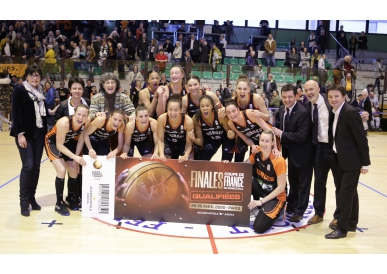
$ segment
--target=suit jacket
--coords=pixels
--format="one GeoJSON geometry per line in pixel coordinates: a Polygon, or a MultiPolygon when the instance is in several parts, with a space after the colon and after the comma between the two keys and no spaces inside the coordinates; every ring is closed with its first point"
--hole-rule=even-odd
{"type": "Polygon", "coordinates": [[[277,85],[275,80],[273,80],[270,84],[270,88],[271,89],[267,90],[267,85],[268,81],[267,78],[264,82],[263,87],[263,92],[273,94],[271,93],[275,90],[277,90],[277,85]]]}
{"type": "MultiPolygon", "coordinates": [[[[311,125],[311,115],[304,106],[297,102],[293,108],[289,118],[290,120],[289,131],[287,132],[283,131],[281,136],[282,152],[283,156],[285,159],[289,157],[293,162],[296,167],[301,167],[311,163],[312,159],[313,146],[312,145],[310,125],[311,125]]],[[[283,126],[284,120],[285,107],[283,104],[279,109],[278,113],[279,115],[279,125],[281,130],[284,130],[283,126]]]]}
{"type": "MultiPolygon", "coordinates": [[[[23,85],[17,85],[14,89],[12,93],[12,128],[9,136],[17,137],[19,133],[24,132],[24,137],[28,140],[33,138],[36,131],[36,118],[34,102],[30,97],[27,90],[25,89],[23,85]]],[[[47,127],[46,117],[42,116],[44,128],[48,128],[47,127]]],[[[47,107],[46,112],[48,116],[47,107]]]]}
{"type": "MultiPolygon", "coordinates": [[[[320,96],[322,96],[326,105],[329,115],[328,121],[330,121],[331,120],[333,115],[332,110],[332,108],[328,101],[327,96],[325,93],[321,94],[320,92],[320,96]]],[[[308,112],[310,117],[312,116],[312,103],[313,102],[309,101],[305,103],[305,106],[308,112]]],[[[310,131],[312,135],[313,127],[313,123],[311,119],[311,122],[310,131]]]]}
{"type": "MultiPolygon", "coordinates": [[[[360,167],[370,165],[369,149],[368,142],[360,116],[355,108],[345,102],[340,112],[335,131],[335,144],[337,153],[338,165],[345,171],[349,171],[362,168],[360,167]]],[[[332,115],[332,119],[330,120],[329,137],[330,144],[333,148],[333,128],[334,115],[332,115]]]]}
{"type": "Polygon", "coordinates": [[[369,113],[369,117],[368,121],[372,120],[372,111],[371,102],[369,96],[368,96],[361,102],[362,108],[363,109],[369,113]]]}
{"type": "MultiPolygon", "coordinates": [[[[195,39],[193,43],[193,48],[191,54],[192,55],[199,55],[199,41],[195,39]]],[[[187,39],[186,46],[185,44],[187,50],[190,50],[191,43],[191,39],[189,39],[188,41],[187,39]]]]}

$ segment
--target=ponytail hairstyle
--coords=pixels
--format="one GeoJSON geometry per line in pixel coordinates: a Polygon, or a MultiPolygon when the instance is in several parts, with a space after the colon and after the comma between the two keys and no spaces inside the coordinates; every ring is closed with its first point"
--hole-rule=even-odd
{"type": "MultiPolygon", "coordinates": [[[[199,99],[199,105],[200,107],[200,103],[203,99],[207,99],[210,100],[211,104],[212,104],[212,108],[211,110],[215,111],[215,105],[213,99],[208,95],[202,95],[199,99]]],[[[195,121],[200,121],[200,119],[202,115],[200,108],[199,108],[194,116],[195,117],[195,121]]]]}

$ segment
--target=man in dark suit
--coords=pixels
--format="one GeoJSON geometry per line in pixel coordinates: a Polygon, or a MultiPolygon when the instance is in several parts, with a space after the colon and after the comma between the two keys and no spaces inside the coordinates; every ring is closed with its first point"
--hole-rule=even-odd
{"type": "Polygon", "coordinates": [[[328,239],[337,239],[346,237],[348,231],[356,231],[359,215],[359,202],[357,189],[360,173],[367,174],[370,162],[368,142],[358,111],[346,102],[346,94],[345,89],[341,86],[330,86],[327,90],[328,98],[329,102],[333,109],[332,111],[334,115],[330,120],[329,138],[330,144],[335,152],[336,164],[338,169],[337,180],[337,199],[336,203],[340,212],[336,223],[333,220],[330,226],[334,231],[324,236],[328,239]]]}
{"type": "MultiPolygon", "coordinates": [[[[304,87],[305,93],[309,100],[305,105],[312,120],[311,127],[310,126],[311,132],[313,148],[314,189],[314,199],[313,206],[316,214],[308,221],[308,224],[316,224],[322,222],[325,210],[326,196],[326,186],[329,170],[332,170],[333,178],[337,179],[337,166],[333,164],[332,158],[333,156],[333,152],[332,148],[329,144],[329,137],[328,133],[329,127],[329,122],[332,115],[332,108],[328,101],[326,94],[320,94],[320,89],[318,84],[315,80],[310,80],[305,83],[304,87]]],[[[334,213],[334,219],[337,219],[339,213],[336,205],[336,210],[334,213]]],[[[335,179],[335,186],[338,184],[335,179]]]]}
{"type": "Polygon", "coordinates": [[[274,90],[277,90],[277,86],[276,82],[273,78],[273,75],[270,73],[269,73],[267,78],[264,82],[263,87],[263,91],[266,95],[266,97],[270,103],[273,93],[274,90]]]}
{"type": "Polygon", "coordinates": [[[370,123],[372,119],[372,108],[370,98],[367,89],[363,89],[362,94],[362,100],[360,104],[360,108],[369,113],[369,120],[367,122],[368,124],[368,128],[370,128],[370,123]]]}
{"type": "Polygon", "coordinates": [[[281,139],[283,157],[288,160],[288,176],[290,188],[287,200],[287,211],[295,213],[290,220],[292,222],[299,222],[303,217],[303,215],[308,206],[313,168],[312,160],[313,150],[311,139],[310,127],[311,119],[310,115],[305,107],[296,101],[296,91],[294,85],[287,84],[282,87],[281,91],[282,101],[284,105],[280,107],[278,112],[280,128],[272,128],[273,133],[281,139]]]}
{"type": "Polygon", "coordinates": [[[186,45],[186,49],[189,50],[191,58],[192,58],[193,62],[197,63],[198,62],[199,54],[199,41],[196,39],[194,34],[192,34],[191,37],[191,39],[187,41],[186,45]]]}

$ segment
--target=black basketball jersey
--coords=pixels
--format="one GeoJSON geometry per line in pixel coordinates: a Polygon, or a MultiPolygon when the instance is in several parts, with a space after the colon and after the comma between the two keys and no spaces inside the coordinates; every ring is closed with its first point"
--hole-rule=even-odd
{"type": "MultiPolygon", "coordinates": [[[[185,87],[182,87],[182,90],[180,94],[182,97],[187,94],[186,89],[185,91],[185,87]]],[[[169,98],[173,93],[173,91],[171,85],[172,84],[168,85],[169,93],[169,98]]]]}
{"type": "Polygon", "coordinates": [[[250,93],[249,98],[249,103],[246,105],[248,106],[243,108],[240,104],[238,99],[237,98],[237,103],[240,110],[251,109],[255,109],[253,102],[253,95],[254,94],[250,93]]]}
{"type": "MultiPolygon", "coordinates": [[[[200,106],[195,103],[191,98],[191,95],[192,94],[188,93],[187,100],[187,113],[191,118],[198,112],[196,111],[200,109],[200,106]]],[[[201,90],[202,97],[204,95],[206,95],[206,90],[201,90]]]]}
{"type": "MultiPolygon", "coordinates": [[[[85,128],[85,125],[82,125],[76,132],[73,128],[73,124],[72,119],[73,115],[69,116],[66,117],[69,119],[69,130],[66,134],[64,143],[66,143],[71,140],[73,139],[77,139],[77,138],[82,132],[85,128]]],[[[55,125],[47,134],[47,135],[46,139],[51,143],[55,144],[56,143],[57,125],[55,125]]]]}
{"type": "Polygon", "coordinates": [[[135,125],[134,130],[132,136],[131,142],[137,143],[141,142],[145,140],[149,137],[150,137],[152,133],[150,124],[150,120],[148,123],[148,127],[145,129],[146,130],[140,131],[137,126],[137,122],[135,122],[135,125]]]}
{"type": "Polygon", "coordinates": [[[252,139],[255,144],[258,144],[259,140],[259,137],[262,131],[263,131],[260,126],[254,123],[249,120],[246,114],[246,110],[244,110],[242,111],[244,118],[244,125],[240,125],[234,122],[233,122],[237,130],[245,135],[249,138],[252,139]]]}
{"type": "Polygon", "coordinates": [[[184,128],[185,114],[181,114],[181,120],[180,124],[176,127],[172,127],[172,126],[169,122],[169,118],[167,114],[166,124],[164,128],[165,130],[165,136],[168,142],[177,143],[181,143],[186,141],[186,131],[184,128]]]}
{"type": "Polygon", "coordinates": [[[104,140],[108,138],[117,132],[116,130],[108,131],[106,129],[109,118],[109,117],[107,114],[105,123],[102,128],[99,128],[90,135],[89,134],[89,138],[93,141],[100,141],[104,140]]]}
{"type": "Polygon", "coordinates": [[[211,125],[206,122],[201,115],[200,120],[199,122],[203,133],[203,138],[210,138],[214,140],[221,140],[225,131],[219,120],[217,112],[215,110],[214,115],[214,120],[212,124],[211,125]]]}

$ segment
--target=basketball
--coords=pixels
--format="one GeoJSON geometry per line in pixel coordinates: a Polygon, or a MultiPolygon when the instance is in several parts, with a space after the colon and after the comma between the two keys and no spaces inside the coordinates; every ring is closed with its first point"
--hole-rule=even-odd
{"type": "Polygon", "coordinates": [[[101,162],[97,160],[97,161],[94,162],[93,165],[95,169],[100,169],[102,167],[102,163],[101,162]]]}
{"type": "Polygon", "coordinates": [[[181,196],[181,184],[180,179],[176,172],[171,168],[161,163],[151,162],[142,162],[130,168],[129,173],[125,181],[127,185],[122,191],[120,196],[125,200],[124,205],[121,209],[123,214],[127,216],[130,213],[141,212],[154,213],[163,211],[174,206],[179,200],[181,196]]]}

